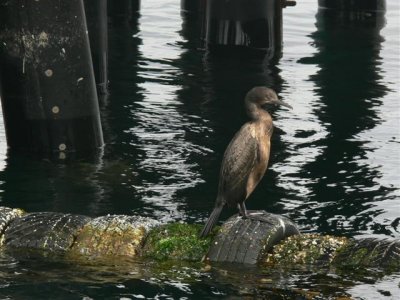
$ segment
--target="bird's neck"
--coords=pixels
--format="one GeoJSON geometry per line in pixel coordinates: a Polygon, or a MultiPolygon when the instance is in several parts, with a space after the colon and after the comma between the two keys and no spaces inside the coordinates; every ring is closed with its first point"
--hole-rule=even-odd
{"type": "Polygon", "coordinates": [[[248,102],[247,104],[246,102],[246,108],[247,114],[251,120],[252,121],[256,122],[261,121],[272,121],[270,114],[258,105],[253,103],[248,102]]]}

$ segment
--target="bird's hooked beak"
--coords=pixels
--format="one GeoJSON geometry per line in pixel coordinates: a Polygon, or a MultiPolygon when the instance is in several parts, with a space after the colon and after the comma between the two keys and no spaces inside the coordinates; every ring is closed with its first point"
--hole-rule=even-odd
{"type": "Polygon", "coordinates": [[[293,109],[293,107],[287,103],[279,99],[277,99],[273,102],[277,105],[281,105],[286,107],[290,109],[293,109]]]}
{"type": "Polygon", "coordinates": [[[287,103],[283,101],[276,97],[276,98],[268,100],[268,102],[267,102],[262,106],[270,104],[277,105],[281,105],[286,107],[290,109],[293,109],[293,107],[287,103]]]}

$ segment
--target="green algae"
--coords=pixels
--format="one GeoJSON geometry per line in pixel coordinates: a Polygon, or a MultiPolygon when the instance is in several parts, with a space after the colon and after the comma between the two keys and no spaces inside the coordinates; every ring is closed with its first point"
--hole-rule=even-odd
{"type": "Polygon", "coordinates": [[[207,238],[200,238],[199,235],[203,225],[190,224],[172,223],[157,227],[151,230],[145,242],[145,244],[142,250],[142,255],[160,260],[172,259],[177,260],[200,261],[207,252],[217,229],[215,229],[207,238]]]}

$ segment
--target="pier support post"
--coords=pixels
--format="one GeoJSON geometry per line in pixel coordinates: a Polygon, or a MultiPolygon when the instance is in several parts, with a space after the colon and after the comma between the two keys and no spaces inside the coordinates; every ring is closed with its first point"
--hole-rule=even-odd
{"type": "Polygon", "coordinates": [[[205,39],[209,49],[221,46],[243,46],[267,51],[271,57],[280,52],[282,44],[282,9],[287,6],[291,6],[295,5],[295,1],[276,0],[255,0],[250,3],[245,0],[233,0],[229,1],[221,0],[207,0],[206,8],[205,39]]]}
{"type": "Polygon", "coordinates": [[[89,38],[95,78],[98,92],[101,95],[107,94],[108,76],[108,41],[107,6],[107,0],[84,0],[87,23],[89,34],[89,38]]]}
{"type": "Polygon", "coordinates": [[[83,0],[54,1],[50,0],[32,1],[0,1],[0,78],[2,93],[1,97],[8,145],[11,149],[20,149],[42,153],[55,153],[61,158],[65,158],[68,153],[76,152],[81,153],[95,150],[104,145],[100,121],[98,101],[97,97],[84,10],[83,0]]]}

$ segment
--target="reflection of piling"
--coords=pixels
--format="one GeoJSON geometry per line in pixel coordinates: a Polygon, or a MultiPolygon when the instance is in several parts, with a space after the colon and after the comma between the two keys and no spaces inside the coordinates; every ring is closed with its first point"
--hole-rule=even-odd
{"type": "Polygon", "coordinates": [[[91,58],[84,11],[82,0],[59,1],[44,0],[26,2],[22,7],[19,1],[3,1],[0,5],[0,38],[3,42],[0,46],[0,72],[2,91],[1,97],[8,144],[11,149],[22,149],[37,152],[55,152],[64,158],[67,152],[85,152],[93,150],[103,145],[103,140],[91,58]]]}
{"type": "Polygon", "coordinates": [[[386,0],[354,0],[350,1],[346,0],[319,0],[318,3],[321,8],[337,9],[350,11],[386,11],[386,0]]]}
{"type": "Polygon", "coordinates": [[[206,1],[198,0],[181,0],[180,5],[181,3],[181,10],[187,12],[194,13],[198,13],[201,8],[205,2],[206,1]]]}
{"type": "MultiPolygon", "coordinates": [[[[363,30],[367,30],[372,32],[379,31],[383,28],[385,24],[386,0],[357,0],[353,1],[335,0],[319,0],[319,7],[318,16],[321,15],[321,19],[324,19],[324,23],[326,24],[338,22],[338,29],[340,30],[342,26],[353,28],[357,26],[363,30]]],[[[331,31],[336,29],[334,25],[326,29],[331,31]]]]}
{"type": "Polygon", "coordinates": [[[183,27],[182,36],[190,38],[188,34],[185,29],[190,29],[201,42],[204,42],[205,34],[205,12],[207,0],[181,0],[181,14],[183,22],[182,27],[183,27]]]}
{"type": "Polygon", "coordinates": [[[141,2],[140,0],[108,0],[108,13],[109,17],[113,24],[125,24],[134,23],[137,18],[137,15],[140,10],[140,6],[141,2]]]}
{"type": "Polygon", "coordinates": [[[107,0],[84,0],[87,23],[89,34],[90,45],[93,64],[94,72],[99,94],[107,94],[108,72],[107,74],[108,66],[108,42],[107,19],[107,0]]]}
{"type": "Polygon", "coordinates": [[[222,46],[243,46],[252,48],[263,49],[271,56],[280,52],[282,44],[282,8],[296,3],[293,1],[269,0],[260,0],[252,1],[251,5],[245,0],[234,0],[230,1],[220,0],[207,0],[205,31],[205,39],[207,44],[210,49],[222,46]]]}

